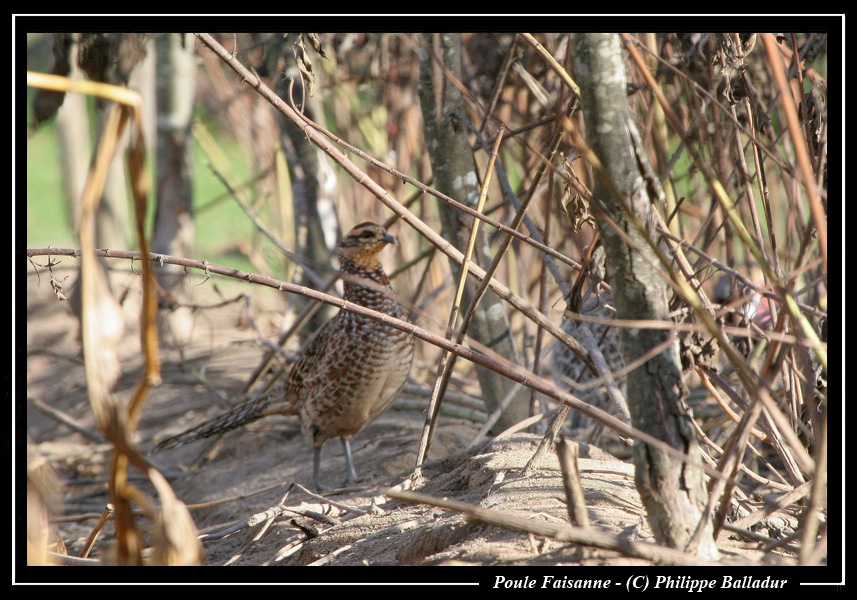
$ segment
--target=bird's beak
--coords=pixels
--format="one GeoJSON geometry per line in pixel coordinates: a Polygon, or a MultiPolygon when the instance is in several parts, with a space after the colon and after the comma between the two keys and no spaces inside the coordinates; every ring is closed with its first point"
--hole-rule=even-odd
{"type": "Polygon", "coordinates": [[[385,231],[383,238],[383,240],[387,243],[398,246],[398,242],[396,238],[390,234],[386,232],[385,231]]]}

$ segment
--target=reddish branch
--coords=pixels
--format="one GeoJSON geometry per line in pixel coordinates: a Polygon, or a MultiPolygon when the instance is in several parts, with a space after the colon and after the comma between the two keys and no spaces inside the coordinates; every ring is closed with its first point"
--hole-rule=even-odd
{"type": "MultiPolygon", "coordinates": [[[[297,294],[384,322],[415,337],[498,373],[520,384],[535,390],[555,400],[566,404],[619,433],[658,447],[680,459],[702,468],[716,479],[725,478],[722,474],[704,464],[696,457],[692,457],[677,450],[657,439],[624,423],[611,415],[581,400],[556,386],[551,382],[501,358],[494,358],[432,333],[406,321],[396,319],[384,314],[313,289],[269,277],[211,263],[204,260],[198,260],[153,253],[148,253],[148,260],[162,264],[173,264],[201,270],[207,274],[212,273],[270,287],[288,293],[297,294]]],[[[77,249],[42,248],[26,250],[28,259],[37,256],[64,256],[81,257],[81,251],[77,249]]],[[[100,257],[142,260],[144,255],[135,251],[96,249],[95,254],[100,257]]],[[[31,260],[33,266],[40,266],[31,260]]]]}

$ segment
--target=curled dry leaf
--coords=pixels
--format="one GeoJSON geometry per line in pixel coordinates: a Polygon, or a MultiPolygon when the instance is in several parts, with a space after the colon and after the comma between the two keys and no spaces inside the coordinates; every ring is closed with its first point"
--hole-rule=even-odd
{"type": "Polygon", "coordinates": [[[100,378],[103,389],[108,390],[112,389],[121,374],[121,368],[117,353],[117,346],[121,339],[124,332],[124,320],[121,307],[114,297],[105,273],[101,264],[96,262],[94,276],[94,293],[89,304],[85,306],[86,318],[84,322],[89,331],[93,344],[89,347],[94,350],[91,358],[98,367],[92,371],[100,378]]]}
{"type": "Polygon", "coordinates": [[[324,50],[324,45],[319,34],[315,33],[305,33],[304,36],[311,45],[316,52],[323,58],[328,58],[324,50]]]}
{"type": "Polygon", "coordinates": [[[714,361],[718,351],[718,347],[717,340],[710,336],[706,339],[700,331],[693,331],[679,335],[680,347],[680,352],[682,368],[685,373],[691,371],[695,365],[711,368],[715,366],[714,361]]]}
{"type": "Polygon", "coordinates": [[[590,192],[574,172],[569,161],[563,154],[562,159],[563,174],[566,181],[561,198],[561,203],[568,216],[574,231],[580,231],[584,224],[589,223],[594,229],[595,225],[594,217],[590,211],[590,192]],[[583,195],[577,190],[583,190],[583,195]]]}
{"type": "Polygon", "coordinates": [[[46,565],[47,540],[49,535],[48,520],[48,512],[57,510],[60,504],[59,491],[59,484],[56,474],[45,458],[38,453],[34,445],[28,439],[27,448],[27,494],[26,498],[27,516],[26,524],[27,540],[27,566],[46,565]]]}
{"type": "Polygon", "coordinates": [[[202,564],[204,560],[202,545],[198,538],[198,532],[187,506],[177,498],[169,485],[162,475],[154,469],[150,469],[149,478],[157,490],[161,503],[161,508],[156,517],[152,533],[152,549],[151,564],[161,566],[193,566],[202,564]]]}
{"type": "Polygon", "coordinates": [[[315,76],[312,69],[312,61],[306,49],[304,42],[304,36],[300,35],[293,47],[293,50],[298,68],[302,75],[309,95],[312,96],[315,80],[315,76]]]}

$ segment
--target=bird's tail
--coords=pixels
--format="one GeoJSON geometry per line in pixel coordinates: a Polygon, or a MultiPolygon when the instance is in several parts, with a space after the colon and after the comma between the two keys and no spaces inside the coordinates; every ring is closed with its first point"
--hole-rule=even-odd
{"type": "Polygon", "coordinates": [[[259,397],[248,400],[237,405],[225,412],[186,431],[161,442],[154,448],[153,452],[180,446],[220,433],[234,429],[268,415],[273,414],[278,411],[272,409],[278,401],[282,401],[282,392],[276,392],[272,391],[259,397]]]}

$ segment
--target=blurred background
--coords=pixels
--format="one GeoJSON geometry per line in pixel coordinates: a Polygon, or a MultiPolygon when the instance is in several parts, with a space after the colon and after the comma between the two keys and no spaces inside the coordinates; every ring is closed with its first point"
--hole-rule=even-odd
{"type": "MultiPolygon", "coordinates": [[[[589,268],[595,230],[588,204],[594,178],[562,123],[567,117],[587,136],[572,87],[562,73],[576,76],[569,34],[472,33],[458,35],[460,72],[450,74],[440,58],[438,36],[409,33],[220,33],[212,37],[283,99],[335,136],[386,166],[368,162],[349,149],[348,157],[423,222],[463,250],[454,226],[469,230],[471,219],[404,179],[409,178],[433,188],[443,159],[484,177],[490,146],[501,123],[506,129],[483,213],[508,226],[522,201],[528,200],[527,220],[518,230],[555,251],[551,255],[520,239],[512,240],[494,277],[554,323],[571,333],[588,291],[598,297],[599,343],[618,345],[609,323],[609,275],[589,268]],[[453,87],[461,95],[463,110],[453,115],[472,152],[466,157],[435,156],[424,124],[439,117],[453,87]]],[[[144,99],[144,129],[152,183],[147,224],[154,252],[206,261],[320,289],[337,272],[333,247],[342,233],[363,220],[384,223],[400,242],[381,256],[394,285],[420,327],[444,336],[458,276],[434,244],[402,221],[312,143],[192,34],[32,34],[27,35],[27,69],[105,82],[137,89],[144,99]]],[[[733,340],[754,368],[769,366],[767,334],[784,318],[770,282],[735,232],[685,147],[692,145],[724,186],[771,269],[792,290],[813,327],[826,340],[827,270],[797,164],[771,65],[754,34],[659,33],[630,35],[686,133],[684,139],[671,128],[646,79],[625,51],[628,97],[648,158],[665,194],[657,209],[672,236],[697,250],[685,252],[721,323],[743,329],[733,340]]],[[[77,248],[80,196],[104,117],[105,102],[89,96],[27,89],[27,248],[77,248]]],[[[827,39],[820,32],[777,34],[781,65],[786,69],[827,217],[827,39]],[[804,68],[793,67],[796,52],[804,68]]],[[[159,308],[170,317],[163,343],[180,346],[187,337],[188,305],[210,304],[240,289],[267,315],[262,331],[272,339],[289,328],[307,301],[237,281],[159,268],[159,308]]],[[[826,394],[826,371],[784,350],[770,384],[796,432],[810,449],[821,398],[826,394]]],[[[503,356],[567,387],[585,375],[557,360],[563,349],[520,311],[500,301],[509,335],[503,356]]],[[[134,249],[133,210],[122,160],[112,168],[97,217],[96,248],[134,249]]],[[[727,440],[736,423],[689,370],[690,404],[703,431],[715,442],[727,440]]],[[[459,360],[449,389],[485,419],[500,403],[469,363],[459,360]]],[[[441,351],[430,344],[419,344],[411,391],[431,389],[441,351]]],[[[479,261],[485,268],[506,234],[485,223],[479,261]]],[[[326,306],[286,346],[293,349],[332,314],[326,306]]],[[[520,400],[525,412],[548,410],[553,404],[528,391],[520,400]]],[[[108,276],[119,298],[131,293],[112,274],[129,266],[109,260],[108,276]]],[[[776,453],[764,448],[767,463],[757,467],[768,476],[780,470],[776,453]]],[[[465,195],[444,192],[473,207],[478,180],[465,195]]],[[[597,388],[579,392],[613,410],[597,388]]],[[[727,381],[733,375],[720,356],[714,363],[727,381]]],[[[686,308],[676,297],[672,303],[678,321],[686,308]]],[[[599,441],[602,431],[587,431],[587,439],[599,441]]],[[[500,425],[518,422],[519,412],[500,425]]],[[[621,370],[621,355],[610,368],[621,370]]]]}

